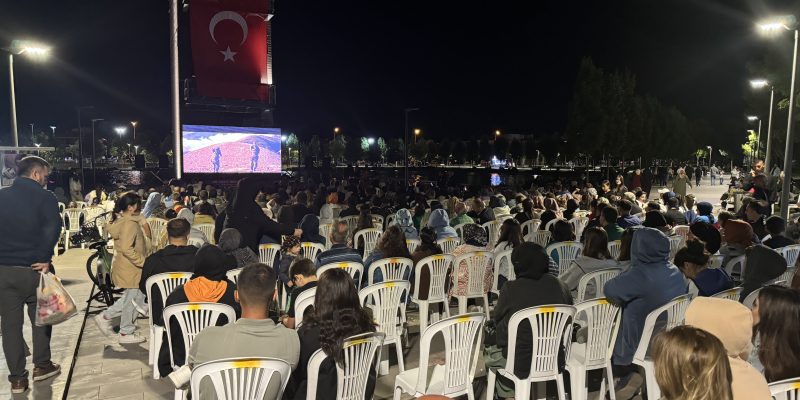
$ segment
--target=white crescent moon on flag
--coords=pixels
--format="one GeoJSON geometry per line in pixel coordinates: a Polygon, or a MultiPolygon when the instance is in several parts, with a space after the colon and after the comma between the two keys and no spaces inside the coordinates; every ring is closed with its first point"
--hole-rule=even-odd
{"type": "Polygon", "coordinates": [[[215,28],[218,23],[224,20],[231,20],[239,24],[242,30],[243,36],[240,45],[244,43],[248,36],[248,28],[247,24],[245,20],[239,13],[231,11],[220,11],[214,15],[211,19],[209,23],[209,31],[213,41],[216,43],[218,43],[215,37],[215,28]]]}

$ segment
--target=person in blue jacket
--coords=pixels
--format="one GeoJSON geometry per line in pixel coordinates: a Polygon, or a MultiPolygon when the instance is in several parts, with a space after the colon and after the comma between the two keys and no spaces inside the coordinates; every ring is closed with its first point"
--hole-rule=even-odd
{"type": "Polygon", "coordinates": [[[686,246],[678,251],[674,259],[674,263],[688,279],[692,281],[697,288],[699,296],[708,297],[723,291],[734,287],[733,281],[723,268],[708,268],[708,263],[710,255],[706,248],[705,243],[698,239],[691,239],[686,242],[686,246]]]}
{"type": "MultiPolygon", "coordinates": [[[[622,370],[630,371],[634,354],[640,341],[645,320],[649,313],[678,296],[686,294],[687,290],[683,275],[669,260],[669,239],[657,229],[644,227],[637,230],[634,234],[631,246],[631,267],[606,283],[604,293],[608,300],[622,307],[622,321],[613,353],[612,364],[622,370]]],[[[630,376],[620,376],[620,387],[630,380],[630,376]]]]}
{"type": "Polygon", "coordinates": [[[450,227],[448,213],[443,209],[437,209],[432,211],[428,220],[427,226],[436,232],[436,239],[439,240],[452,237],[457,237],[458,235],[454,228],[450,227]]]}

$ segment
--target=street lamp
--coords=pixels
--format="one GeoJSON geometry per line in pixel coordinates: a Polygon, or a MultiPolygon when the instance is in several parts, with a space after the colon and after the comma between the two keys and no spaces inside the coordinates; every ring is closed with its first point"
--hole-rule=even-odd
{"type": "Polygon", "coordinates": [[[132,141],[135,141],[135,137],[136,127],[138,123],[138,121],[132,121],[130,122],[133,128],[133,134],[132,141]]]}
{"type": "Polygon", "coordinates": [[[495,130],[494,134],[495,138],[500,136],[501,135],[501,131],[499,130],[495,130]]]}
{"type": "Polygon", "coordinates": [[[709,169],[711,166],[711,162],[712,150],[712,146],[707,146],[708,152],[708,157],[707,161],[709,169]]]}
{"type": "Polygon", "coordinates": [[[138,155],[138,151],[139,145],[135,145],[133,146],[134,148],[134,155],[138,155]]]}
{"type": "Polygon", "coordinates": [[[772,119],[774,104],[774,86],[771,86],[767,80],[763,79],[755,79],[750,81],[751,87],[755,89],[761,89],[765,87],[770,86],[770,98],[769,113],[768,122],[767,141],[765,159],[765,169],[768,173],[771,169],[770,165],[771,157],[771,129],[772,119]]]}
{"type": "Polygon", "coordinates": [[[120,137],[120,138],[126,133],[127,129],[127,128],[122,126],[118,126],[114,128],[114,130],[120,137]]]}
{"type": "Polygon", "coordinates": [[[408,121],[408,117],[409,113],[415,111],[419,111],[419,108],[404,108],[404,139],[403,143],[404,149],[404,179],[405,177],[404,185],[406,188],[409,182],[408,163],[409,159],[408,154],[408,148],[409,140],[408,136],[409,134],[408,121]]]}
{"type": "Polygon", "coordinates": [[[788,221],[789,197],[791,188],[793,147],[792,125],[793,111],[795,107],[794,97],[797,63],[798,41],[798,31],[796,28],[796,18],[792,15],[786,15],[759,24],[758,26],[763,33],[776,33],[785,30],[794,30],[794,42],[789,102],[785,153],[784,158],[784,177],[782,182],[781,203],[781,217],[788,221]]]}
{"type": "Polygon", "coordinates": [[[375,139],[373,138],[368,138],[367,141],[370,146],[374,144],[375,143],[375,139]]]}
{"type": "Polygon", "coordinates": [[[334,127],[333,131],[334,133],[333,138],[335,139],[337,134],[340,132],[340,128],[338,127],[334,127]]]}
{"type": "Polygon", "coordinates": [[[751,115],[752,116],[747,116],[748,121],[753,122],[758,121],[757,140],[757,142],[755,148],[755,158],[759,158],[760,156],[760,142],[761,126],[761,122],[762,122],[759,116],[755,116],[751,115]]]}
{"type": "Polygon", "coordinates": [[[11,126],[13,146],[19,146],[16,112],[14,69],[13,66],[14,55],[24,55],[34,59],[44,59],[49,54],[50,48],[43,45],[28,41],[14,40],[9,48],[0,48],[4,52],[8,53],[9,65],[10,94],[11,122],[11,126]]]}
{"type": "Polygon", "coordinates": [[[417,141],[417,137],[422,133],[421,129],[417,128],[415,129],[414,130],[414,143],[418,142],[417,141]]]}

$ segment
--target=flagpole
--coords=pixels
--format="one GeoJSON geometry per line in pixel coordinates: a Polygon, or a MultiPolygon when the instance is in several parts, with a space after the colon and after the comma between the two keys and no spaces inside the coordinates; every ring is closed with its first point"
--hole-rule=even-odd
{"type": "Polygon", "coordinates": [[[182,175],[182,159],[181,136],[180,109],[180,93],[179,70],[178,33],[178,22],[179,0],[170,0],[170,47],[171,69],[171,82],[173,145],[173,158],[175,175],[177,179],[181,179],[182,175]]]}

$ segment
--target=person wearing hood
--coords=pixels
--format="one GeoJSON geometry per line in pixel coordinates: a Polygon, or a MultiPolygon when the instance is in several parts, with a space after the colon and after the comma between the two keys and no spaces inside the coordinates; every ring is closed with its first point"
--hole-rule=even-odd
{"type": "Polygon", "coordinates": [[[780,253],[764,245],[758,244],[748,247],[745,251],[746,260],[743,272],[742,285],[742,291],[740,297],[740,302],[744,300],[750,293],[773,281],[778,278],[786,271],[787,267],[786,261],[780,253]]]}
{"type": "Polygon", "coordinates": [[[489,201],[489,206],[492,210],[495,216],[495,217],[505,215],[510,215],[510,208],[507,206],[503,196],[501,195],[493,195],[495,196],[490,196],[489,201]]]}
{"type": "MultiPolygon", "coordinates": [[[[205,245],[196,252],[194,259],[194,273],[190,280],[184,284],[177,286],[167,298],[165,308],[171,305],[185,303],[197,303],[201,302],[225,304],[230,306],[234,309],[237,320],[241,315],[241,306],[236,302],[234,293],[236,289],[235,285],[227,279],[226,272],[236,266],[236,260],[231,256],[224,253],[217,245],[205,245]]],[[[164,332],[163,344],[159,352],[158,365],[159,373],[163,378],[173,372],[170,363],[169,343],[164,332]]],[[[185,349],[181,334],[172,335],[172,354],[176,366],[182,366],[185,359],[185,349]]],[[[160,321],[164,323],[170,323],[170,329],[174,332],[182,332],[177,320],[168,321],[160,321]]],[[[218,321],[218,325],[225,325],[232,322],[223,317],[218,321]]]]}
{"type": "MultiPolygon", "coordinates": [[[[505,368],[508,349],[509,322],[514,313],[523,309],[536,306],[556,304],[572,305],[573,300],[569,290],[564,283],[549,273],[550,258],[542,247],[534,243],[527,242],[521,244],[512,251],[511,260],[517,280],[508,281],[500,291],[499,298],[492,317],[496,329],[495,338],[487,337],[484,353],[487,368],[505,368]]],[[[532,336],[530,324],[526,321],[522,323],[518,331],[515,356],[514,374],[518,376],[527,376],[530,368],[532,352],[532,336]]],[[[514,398],[514,384],[498,375],[495,388],[500,398],[514,398]]]]}
{"type": "MultiPolygon", "coordinates": [[[[639,344],[647,315],[654,310],[678,296],[686,294],[687,290],[683,275],[669,260],[669,239],[657,229],[641,227],[634,232],[631,247],[631,265],[629,269],[608,281],[604,287],[604,294],[608,300],[622,307],[622,319],[611,362],[622,370],[630,370],[634,354],[639,344]]],[[[635,381],[631,379],[633,374],[620,377],[620,386],[627,390],[636,390],[641,384],[641,380],[635,381]]],[[[627,398],[622,396],[618,393],[618,397],[627,398]]]]}
{"type": "Polygon", "coordinates": [[[326,245],[326,240],[319,232],[320,219],[316,215],[308,214],[304,216],[300,222],[300,228],[302,231],[301,242],[311,242],[320,244],[324,246],[326,245]]]}
{"type": "Polygon", "coordinates": [[[242,236],[243,244],[258,253],[258,246],[264,236],[274,243],[279,243],[282,235],[287,236],[300,236],[302,231],[291,226],[277,223],[267,217],[261,209],[255,202],[255,198],[258,193],[258,178],[248,177],[239,181],[234,199],[225,210],[225,216],[222,228],[236,228],[242,236]]]}
{"type": "Polygon", "coordinates": [[[435,231],[436,233],[437,240],[454,237],[458,237],[458,235],[454,228],[450,227],[449,220],[446,210],[440,208],[432,211],[428,221],[427,226],[435,231]]]}
{"type": "Polygon", "coordinates": [[[722,265],[726,266],[731,259],[745,254],[745,250],[754,244],[754,233],[751,225],[744,221],[740,220],[728,220],[723,227],[723,239],[724,245],[719,250],[723,257],[723,261],[722,265]]]}
{"type": "Polygon", "coordinates": [[[419,239],[419,235],[414,225],[413,221],[413,217],[408,209],[402,208],[396,212],[395,223],[403,232],[405,234],[406,240],[419,239]]]}
{"type": "Polygon", "coordinates": [[[194,227],[194,215],[189,208],[184,208],[178,213],[177,217],[188,221],[192,227],[189,234],[189,244],[199,248],[208,243],[208,239],[203,232],[198,229],[194,227]]]}
{"type": "Polygon", "coordinates": [[[696,204],[697,214],[698,214],[694,222],[700,221],[705,222],[709,224],[714,224],[716,221],[713,215],[712,216],[713,210],[713,205],[708,202],[699,202],[696,204]]]}
{"type": "Polygon", "coordinates": [[[698,297],[691,302],[685,314],[685,323],[708,332],[715,336],[721,341],[727,352],[732,374],[732,391],[734,400],[768,400],[772,399],[766,379],[747,361],[751,351],[751,343],[753,320],[751,311],[741,304],[731,300],[706,297],[698,297]]]}
{"type": "Polygon", "coordinates": [[[222,251],[236,259],[236,264],[235,268],[242,268],[247,265],[259,262],[259,256],[249,248],[242,246],[242,238],[240,233],[235,229],[229,228],[223,230],[219,238],[218,245],[222,251]]]}
{"type": "Polygon", "coordinates": [[[701,220],[694,223],[690,226],[690,231],[688,237],[689,239],[696,238],[702,241],[705,245],[705,247],[709,254],[715,254],[720,250],[721,244],[721,236],[719,231],[711,224],[710,224],[701,220]]]}
{"type": "Polygon", "coordinates": [[[676,254],[674,259],[674,263],[687,279],[693,283],[697,290],[699,296],[707,297],[734,287],[733,281],[723,268],[708,268],[708,264],[710,255],[706,250],[706,245],[701,241],[697,239],[688,239],[685,247],[680,249],[676,254]]]}
{"type": "Polygon", "coordinates": [[[145,218],[165,218],[164,213],[166,210],[166,206],[162,202],[162,195],[157,192],[152,192],[148,197],[144,207],[141,214],[145,218]]]}

